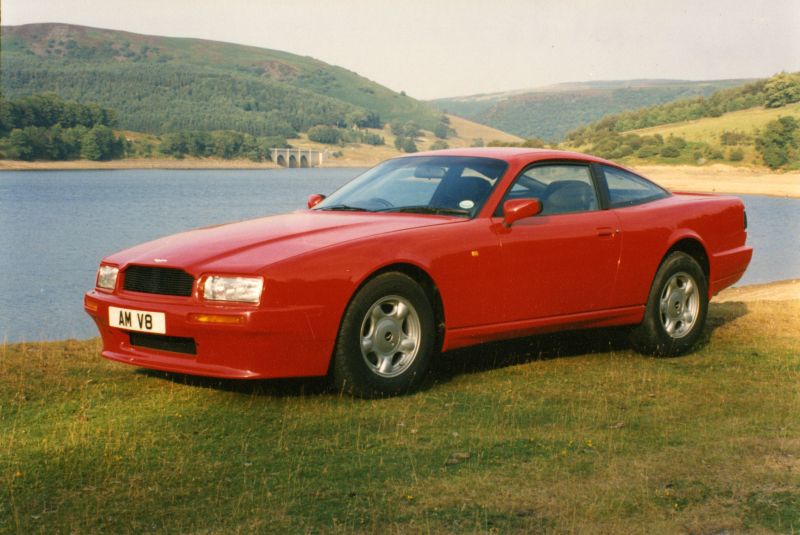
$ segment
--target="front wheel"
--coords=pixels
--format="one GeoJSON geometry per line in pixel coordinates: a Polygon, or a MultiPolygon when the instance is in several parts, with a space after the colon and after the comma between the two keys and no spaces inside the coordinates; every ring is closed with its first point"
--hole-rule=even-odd
{"type": "Polygon", "coordinates": [[[673,252],[664,261],[657,272],[650,291],[642,323],[632,330],[631,340],[633,347],[639,352],[661,356],[676,356],[689,351],[696,343],[704,327],[708,306],[708,283],[702,269],[695,259],[682,252],[673,252]]]}
{"type": "Polygon", "coordinates": [[[380,275],[369,281],[356,293],[346,311],[342,320],[334,354],[333,375],[337,388],[357,396],[368,398],[395,395],[412,391],[419,386],[428,368],[435,344],[435,331],[432,307],[426,294],[416,282],[405,274],[392,272],[380,275]]]}

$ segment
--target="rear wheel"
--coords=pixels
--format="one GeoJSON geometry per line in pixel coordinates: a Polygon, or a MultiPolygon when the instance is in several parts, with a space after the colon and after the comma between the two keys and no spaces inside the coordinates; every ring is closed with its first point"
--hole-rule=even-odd
{"type": "Polygon", "coordinates": [[[412,279],[406,275],[392,272],[380,275],[365,284],[354,296],[343,317],[334,354],[333,375],[337,388],[361,397],[377,397],[395,395],[411,391],[418,387],[427,371],[434,348],[435,334],[432,307],[423,289],[412,279]]]}
{"type": "Polygon", "coordinates": [[[704,327],[708,306],[708,283],[702,269],[695,259],[683,252],[673,252],[664,261],[657,272],[650,291],[642,323],[632,331],[631,343],[638,352],[660,356],[676,356],[691,350],[697,341],[704,327]]]}

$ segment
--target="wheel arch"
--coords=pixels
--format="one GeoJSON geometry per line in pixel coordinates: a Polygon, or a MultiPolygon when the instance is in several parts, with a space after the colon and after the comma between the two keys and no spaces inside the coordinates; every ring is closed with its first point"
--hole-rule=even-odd
{"type": "Polygon", "coordinates": [[[396,272],[404,274],[416,282],[423,290],[428,298],[433,310],[436,330],[436,342],[435,347],[436,351],[440,351],[443,345],[445,329],[445,318],[444,307],[438,287],[432,276],[426,270],[415,264],[404,262],[398,262],[381,267],[367,275],[353,291],[348,303],[349,304],[362,287],[375,278],[385,273],[396,272]]]}
{"type": "Polygon", "coordinates": [[[682,252],[692,257],[700,266],[706,278],[707,284],[710,288],[710,278],[711,272],[709,256],[707,252],[706,248],[700,239],[694,236],[686,236],[679,239],[674,243],[670,247],[663,255],[660,266],[668,256],[674,252],[682,252]]]}

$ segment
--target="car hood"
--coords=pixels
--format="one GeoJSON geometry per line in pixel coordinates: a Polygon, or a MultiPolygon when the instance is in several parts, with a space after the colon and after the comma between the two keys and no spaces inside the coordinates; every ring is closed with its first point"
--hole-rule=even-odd
{"type": "Polygon", "coordinates": [[[198,229],[165,237],[124,250],[103,259],[122,268],[130,264],[180,268],[195,274],[210,270],[228,273],[246,273],[258,271],[266,266],[294,256],[342,243],[378,235],[427,226],[455,223],[467,220],[463,218],[406,214],[302,211],[293,213],[198,229]]]}

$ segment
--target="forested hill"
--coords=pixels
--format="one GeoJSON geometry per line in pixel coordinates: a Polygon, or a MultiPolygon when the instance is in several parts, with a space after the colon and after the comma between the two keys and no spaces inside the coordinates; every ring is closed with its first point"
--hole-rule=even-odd
{"type": "Polygon", "coordinates": [[[156,134],[181,130],[203,131],[234,130],[258,136],[290,137],[317,124],[370,127],[389,121],[413,121],[422,128],[434,129],[442,114],[431,105],[394,92],[355,73],[314,59],[274,50],[196,39],[160,37],[56,23],[2,27],[2,94],[9,99],[45,92],[54,92],[64,99],[96,104],[116,110],[119,128],[156,134]]]}
{"type": "Polygon", "coordinates": [[[745,84],[748,80],[687,81],[679,80],[628,80],[624,81],[603,81],[559,84],[535,89],[493,94],[447,98],[431,101],[441,110],[524,137],[535,137],[552,141],[561,141],[568,131],[601,118],[607,115],[654,105],[688,97],[707,96],[720,89],[745,84]]]}

